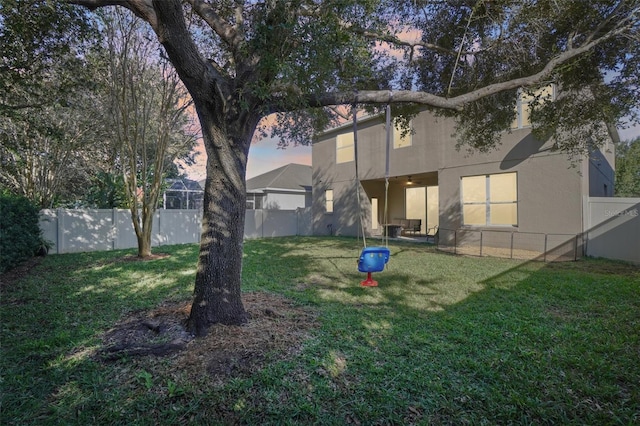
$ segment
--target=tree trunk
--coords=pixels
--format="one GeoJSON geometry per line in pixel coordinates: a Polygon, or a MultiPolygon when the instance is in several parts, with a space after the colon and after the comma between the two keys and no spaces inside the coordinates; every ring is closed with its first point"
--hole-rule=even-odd
{"type": "Polygon", "coordinates": [[[246,207],[246,188],[245,177],[247,157],[252,134],[258,121],[256,117],[217,124],[200,109],[199,113],[207,155],[207,175],[204,192],[204,207],[200,248],[193,303],[187,326],[189,330],[199,336],[205,335],[209,326],[216,323],[228,325],[237,325],[246,323],[247,315],[241,300],[241,284],[244,230],[246,207]]]}
{"type": "MultiPolygon", "coordinates": [[[[150,212],[143,204],[142,209],[142,217],[140,217],[140,209],[136,206],[130,208],[131,216],[132,221],[137,240],[138,248],[138,257],[141,258],[149,257],[152,253],[151,244],[152,226],[154,211],[150,212]]],[[[133,203],[137,202],[134,196],[133,203]]]]}
{"type": "MultiPolygon", "coordinates": [[[[138,256],[142,258],[149,257],[152,253],[151,241],[153,230],[153,218],[155,214],[157,202],[157,196],[150,195],[149,198],[145,197],[143,198],[142,215],[142,238],[138,240],[139,251],[138,256]]],[[[160,170],[159,177],[161,180],[162,173],[160,170]]],[[[157,183],[158,187],[161,183],[160,181],[157,183]]]]}
{"type": "Polygon", "coordinates": [[[142,234],[142,235],[137,236],[138,248],[138,257],[143,258],[149,257],[152,253],[151,246],[151,229],[144,228],[142,234]]]}

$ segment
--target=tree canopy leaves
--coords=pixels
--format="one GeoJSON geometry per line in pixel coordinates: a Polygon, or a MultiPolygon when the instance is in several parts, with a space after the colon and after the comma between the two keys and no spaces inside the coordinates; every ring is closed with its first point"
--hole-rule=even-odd
{"type": "MultiPolygon", "coordinates": [[[[517,94],[532,92],[551,83],[560,88],[563,101],[532,104],[534,132],[540,137],[555,137],[556,149],[583,153],[608,136],[607,125],[616,124],[624,117],[638,120],[634,106],[640,103],[638,64],[640,6],[637,0],[599,0],[586,3],[582,0],[496,0],[409,1],[393,0],[356,2],[348,0],[323,2],[289,1],[206,2],[190,0],[185,3],[186,14],[163,14],[170,9],[166,2],[132,1],[117,2],[129,8],[150,23],[169,52],[176,48],[173,61],[186,62],[193,73],[206,72],[224,97],[241,91],[243,102],[238,108],[259,108],[262,114],[279,113],[276,133],[293,142],[309,143],[312,131],[328,127],[343,119],[333,106],[357,103],[379,106],[390,101],[424,106],[457,118],[459,142],[480,149],[490,149],[513,121],[517,94]],[[188,42],[167,36],[174,33],[189,37],[188,42]]],[[[113,3],[106,0],[76,0],[93,8],[113,3]]],[[[182,72],[187,85],[192,76],[182,72]]]]}
{"type": "MultiPolygon", "coordinates": [[[[162,102],[160,93],[171,72],[166,59],[162,59],[163,65],[158,65],[159,49],[149,29],[139,23],[137,30],[144,28],[147,32],[139,37],[149,45],[141,62],[146,65],[146,71],[128,70],[108,81],[109,68],[106,64],[108,45],[101,42],[106,25],[99,17],[69,3],[44,0],[7,0],[0,3],[0,123],[0,186],[27,197],[43,209],[60,205],[123,206],[121,197],[101,199],[102,190],[113,191],[116,187],[110,184],[101,190],[98,176],[110,177],[112,184],[118,182],[116,175],[122,173],[126,153],[118,148],[117,123],[122,117],[114,107],[108,82],[151,81],[137,93],[124,90],[138,99],[147,95],[147,117],[138,116],[130,119],[147,126],[147,145],[131,155],[155,154],[158,141],[151,141],[154,134],[169,141],[168,159],[164,155],[161,164],[148,166],[147,171],[166,167],[175,158],[187,155],[193,144],[193,137],[177,135],[186,122],[184,111],[189,102],[183,92],[170,94],[180,104],[176,109],[182,114],[168,130],[158,117],[164,111],[168,117],[176,112],[166,103],[162,102]],[[97,184],[94,192],[88,189],[97,184]],[[154,67],[155,74],[148,70],[154,67]]],[[[133,158],[134,176],[140,172],[138,158],[133,158]]],[[[141,177],[134,186],[142,181],[145,185],[152,180],[141,177]]],[[[129,51],[140,50],[140,46],[131,45],[129,51]]],[[[134,199],[138,191],[135,187],[132,191],[134,199]]],[[[181,85],[174,81],[174,89],[181,85]]]]}
{"type": "Polygon", "coordinates": [[[88,83],[88,76],[83,72],[85,55],[95,38],[94,26],[87,11],[62,2],[56,2],[32,0],[4,0],[0,5],[0,44],[2,51],[0,55],[0,91],[3,95],[0,99],[0,113],[6,114],[10,111],[59,103],[64,105],[71,101],[67,98],[88,83]]]}
{"type": "Polygon", "coordinates": [[[623,197],[640,197],[640,137],[630,141],[621,141],[616,146],[616,168],[615,195],[623,197]]]}

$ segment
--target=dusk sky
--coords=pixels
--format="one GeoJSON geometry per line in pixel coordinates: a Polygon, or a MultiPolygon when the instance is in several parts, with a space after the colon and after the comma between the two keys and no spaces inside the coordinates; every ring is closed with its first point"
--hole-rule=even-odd
{"type": "MultiPolygon", "coordinates": [[[[247,168],[247,179],[254,177],[290,163],[296,163],[300,164],[311,165],[311,146],[290,146],[285,149],[277,149],[277,140],[271,138],[267,138],[253,143],[250,149],[249,158],[247,168]]],[[[190,179],[198,181],[205,179],[206,175],[206,170],[205,166],[206,158],[201,141],[195,150],[199,153],[196,159],[196,164],[184,169],[190,179]]]]}

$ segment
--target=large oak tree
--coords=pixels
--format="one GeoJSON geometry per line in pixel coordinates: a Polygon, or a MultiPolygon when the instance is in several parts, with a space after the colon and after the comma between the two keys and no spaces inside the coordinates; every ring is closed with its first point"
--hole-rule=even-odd
{"type": "Polygon", "coordinates": [[[149,23],[192,97],[202,128],[207,157],[204,216],[199,261],[189,328],[202,335],[211,323],[238,324],[247,320],[240,296],[245,202],[245,174],[251,139],[262,117],[276,113],[280,124],[275,132],[297,141],[309,138],[311,129],[327,126],[338,116],[332,106],[357,104],[380,105],[391,102],[405,105],[401,110],[409,117],[415,104],[457,117],[460,142],[484,149],[496,143],[497,135],[513,121],[517,90],[534,93],[541,86],[557,82],[564,95],[552,104],[532,101],[534,130],[544,137],[554,136],[558,148],[581,152],[602,139],[608,123],[615,123],[632,112],[632,106],[638,104],[638,32],[639,6],[637,0],[558,0],[354,1],[270,0],[262,1],[218,0],[73,0],[90,8],[115,5],[127,8],[149,23]]]}

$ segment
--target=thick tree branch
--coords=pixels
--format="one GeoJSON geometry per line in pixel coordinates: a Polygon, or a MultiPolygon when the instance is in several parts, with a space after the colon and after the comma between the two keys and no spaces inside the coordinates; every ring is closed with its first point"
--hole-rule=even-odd
{"type": "Polygon", "coordinates": [[[153,0],[66,0],[70,3],[84,6],[92,10],[102,7],[109,6],[122,6],[132,11],[137,16],[146,21],[155,29],[157,25],[157,19],[153,5],[153,0]]]}
{"type": "MultiPolygon", "coordinates": [[[[420,47],[447,55],[454,56],[458,54],[457,50],[448,49],[438,45],[421,41],[420,40],[412,41],[404,40],[392,34],[382,34],[363,29],[359,29],[354,27],[350,27],[351,31],[362,36],[367,39],[374,41],[379,41],[388,43],[398,47],[403,47],[408,48],[413,52],[418,47],[420,47]]],[[[461,52],[466,55],[479,53],[478,51],[474,51],[472,52],[461,52]]]]}
{"type": "MultiPolygon", "coordinates": [[[[622,34],[633,25],[629,23],[630,17],[624,25],[612,29],[602,36],[585,43],[578,47],[571,48],[557,55],[546,64],[543,69],[536,73],[528,76],[486,86],[461,95],[450,98],[434,95],[429,93],[405,90],[399,91],[380,90],[352,92],[331,92],[319,95],[307,95],[306,99],[310,107],[320,107],[354,103],[371,104],[402,103],[415,103],[455,111],[461,111],[466,104],[476,101],[484,97],[517,88],[534,86],[541,83],[551,76],[556,68],[589,51],[599,44],[622,34]]],[[[297,90],[292,88],[288,91],[292,93],[297,90]]]]}
{"type": "Polygon", "coordinates": [[[193,40],[186,25],[180,0],[155,0],[154,4],[159,20],[158,28],[155,30],[159,40],[165,48],[169,57],[177,72],[194,99],[215,103],[224,103],[224,99],[228,96],[231,84],[228,77],[201,56],[199,49],[193,40]]]}
{"type": "MultiPolygon", "coordinates": [[[[244,41],[242,34],[238,29],[224,21],[215,11],[212,5],[202,0],[185,0],[191,5],[193,9],[226,44],[230,46],[232,50],[236,51],[244,41]]],[[[240,17],[242,16],[240,12],[240,17]]]]}

